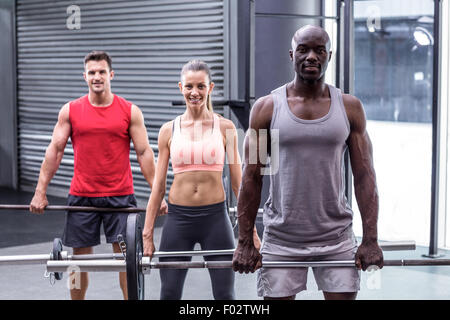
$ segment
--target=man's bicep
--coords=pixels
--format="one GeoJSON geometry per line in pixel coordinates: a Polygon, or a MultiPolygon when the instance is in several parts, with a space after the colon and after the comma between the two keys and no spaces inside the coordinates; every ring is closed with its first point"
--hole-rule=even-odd
{"type": "Polygon", "coordinates": [[[140,109],[136,106],[132,104],[131,115],[131,119],[129,129],[129,133],[133,143],[136,153],[139,154],[143,152],[147,149],[149,145],[147,131],[145,126],[144,119],[143,115],[140,109]]]}
{"type": "Polygon", "coordinates": [[[65,104],[61,109],[58,116],[58,120],[55,126],[53,131],[51,145],[52,143],[57,150],[64,150],[71,133],[71,125],[69,115],[69,104],[65,104]]]}
{"type": "Polygon", "coordinates": [[[258,99],[253,106],[250,114],[249,129],[246,134],[244,142],[245,158],[247,164],[255,164],[260,167],[264,165],[258,155],[264,154],[268,151],[267,148],[270,144],[270,132],[269,134],[271,120],[273,111],[273,101],[271,96],[265,96],[265,97],[258,99]]]}
{"type": "Polygon", "coordinates": [[[347,143],[349,150],[353,174],[356,176],[360,174],[363,174],[369,170],[373,170],[373,163],[372,146],[370,138],[366,128],[366,118],[363,106],[359,99],[350,95],[344,95],[344,101],[350,125],[350,132],[348,140],[347,138],[347,143]]]}
{"type": "Polygon", "coordinates": [[[355,180],[368,174],[370,175],[374,171],[373,160],[373,153],[372,144],[369,136],[366,130],[360,132],[351,132],[348,142],[352,170],[355,180]]]}
{"type": "Polygon", "coordinates": [[[273,111],[273,100],[271,96],[266,96],[257,100],[251,109],[249,123],[249,128],[258,131],[262,129],[269,129],[273,111]]]}

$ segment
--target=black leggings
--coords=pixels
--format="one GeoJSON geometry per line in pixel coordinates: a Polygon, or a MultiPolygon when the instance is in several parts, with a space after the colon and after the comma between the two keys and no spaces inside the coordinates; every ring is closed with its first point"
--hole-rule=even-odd
{"type": "MultiPolygon", "coordinates": [[[[216,204],[192,207],[168,204],[168,214],[165,219],[159,251],[189,251],[193,250],[196,243],[200,244],[202,250],[212,250],[231,249],[235,248],[232,227],[226,211],[225,201],[216,204]]],[[[160,298],[163,300],[177,300],[181,299],[185,280],[188,269],[160,269],[161,287],[161,294],[160,298]]],[[[211,279],[214,298],[218,300],[231,300],[235,299],[234,288],[234,271],[230,268],[222,269],[208,269],[211,279]]],[[[232,260],[232,255],[203,257],[207,261],[217,261],[232,260]]],[[[167,258],[160,258],[160,261],[190,261],[192,257],[169,257],[167,258]]]]}

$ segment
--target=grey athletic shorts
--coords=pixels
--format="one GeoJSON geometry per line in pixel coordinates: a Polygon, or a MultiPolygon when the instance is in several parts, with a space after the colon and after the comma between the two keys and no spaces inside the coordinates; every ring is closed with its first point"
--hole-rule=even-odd
{"type": "MultiPolygon", "coordinates": [[[[101,225],[103,224],[104,231],[107,243],[112,243],[117,242],[117,238],[118,234],[122,234],[125,241],[126,233],[126,226],[128,213],[120,212],[82,212],[68,211],[66,214],[66,222],[62,240],[64,246],[75,248],[93,247],[100,244],[100,235],[101,225]]],[[[111,208],[130,207],[136,207],[137,203],[134,194],[122,196],[98,197],[81,197],[68,194],[67,206],[107,207],[111,208]]]]}
{"type": "MultiPolygon", "coordinates": [[[[354,260],[357,247],[356,239],[353,237],[336,245],[313,247],[289,248],[265,242],[262,243],[261,252],[264,261],[314,261],[337,260],[354,260]]],[[[306,289],[308,268],[260,268],[257,274],[257,290],[258,296],[269,297],[285,297],[292,296],[306,289]]],[[[340,292],[357,292],[360,287],[360,271],[352,267],[313,267],[313,273],[319,290],[327,292],[339,293],[340,292]]]]}

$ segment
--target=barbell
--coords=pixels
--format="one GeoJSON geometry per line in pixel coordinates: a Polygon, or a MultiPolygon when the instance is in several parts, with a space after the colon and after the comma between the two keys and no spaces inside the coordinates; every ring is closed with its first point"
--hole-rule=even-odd
{"type": "MultiPolygon", "coordinates": [[[[63,272],[69,269],[73,270],[74,267],[81,272],[127,272],[127,277],[128,295],[129,299],[144,299],[144,274],[150,273],[151,269],[176,269],[199,268],[232,268],[232,261],[176,261],[160,262],[152,261],[150,257],[143,255],[141,216],[136,214],[130,214],[127,221],[126,246],[126,260],[120,260],[105,259],[99,260],[95,259],[83,260],[49,260],[47,263],[47,272],[63,272]]],[[[355,260],[342,260],[340,261],[262,261],[262,267],[269,268],[328,267],[355,267],[355,260]]],[[[450,259],[438,259],[430,260],[422,259],[414,260],[400,259],[398,260],[384,260],[384,266],[416,266],[439,265],[450,265],[450,259]]],[[[384,251],[401,250],[415,250],[415,243],[412,241],[405,241],[401,242],[381,242],[380,246],[384,251]]],[[[208,255],[208,251],[187,251],[171,256],[184,256],[201,255],[208,255]]],[[[209,251],[215,255],[230,255],[234,252],[234,248],[229,250],[223,250],[209,251]]],[[[154,257],[160,257],[165,254],[162,252],[155,252],[154,257]]]]}
{"type": "MultiPolygon", "coordinates": [[[[145,209],[131,207],[127,208],[108,208],[61,206],[47,206],[45,210],[92,211],[102,212],[106,211],[110,212],[117,211],[130,213],[127,219],[126,238],[126,251],[122,253],[92,254],[86,255],[69,255],[63,248],[61,240],[56,238],[53,243],[52,253],[46,254],[24,255],[10,256],[0,256],[0,265],[35,264],[46,264],[47,272],[54,274],[56,280],[62,279],[63,272],[76,270],[80,272],[127,272],[127,282],[128,296],[130,300],[144,300],[144,274],[150,273],[151,269],[175,269],[198,268],[232,268],[232,261],[180,261],[160,262],[152,261],[151,258],[143,255],[142,230],[141,216],[135,213],[145,212],[145,209]]],[[[355,260],[342,260],[340,261],[262,261],[262,267],[269,268],[315,267],[355,267],[355,260]]],[[[189,256],[216,256],[230,255],[234,254],[234,249],[220,250],[171,251],[171,252],[158,251],[153,254],[153,258],[189,256]]],[[[429,259],[401,260],[384,260],[384,266],[426,266],[433,265],[437,266],[450,265],[450,259],[429,259]]],[[[415,241],[399,241],[397,242],[379,242],[381,249],[385,251],[404,250],[415,250],[415,241]]],[[[0,205],[0,209],[29,210],[29,205],[0,205]]]]}

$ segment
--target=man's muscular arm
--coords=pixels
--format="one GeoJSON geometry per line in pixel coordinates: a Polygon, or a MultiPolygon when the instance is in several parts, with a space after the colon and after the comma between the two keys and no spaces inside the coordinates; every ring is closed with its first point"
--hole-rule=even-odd
{"type": "Polygon", "coordinates": [[[358,268],[365,270],[371,265],[383,266],[383,255],[381,250],[378,245],[377,225],[378,217],[378,195],[375,172],[373,164],[373,158],[372,145],[368,134],[366,130],[366,120],[363,107],[360,101],[356,98],[350,95],[344,95],[344,102],[350,124],[350,134],[347,143],[349,148],[351,164],[354,178],[355,195],[361,215],[363,231],[363,238],[355,259],[358,268]]]}
{"type": "MultiPolygon", "coordinates": [[[[265,164],[261,163],[259,159],[251,159],[251,154],[255,154],[255,152],[249,149],[257,147],[256,154],[259,155],[259,137],[262,129],[269,130],[273,107],[273,101],[271,96],[266,96],[256,101],[252,109],[250,116],[250,131],[247,135],[244,142],[245,154],[244,162],[243,177],[238,198],[238,218],[239,232],[238,245],[235,251],[233,259],[233,270],[246,273],[253,272],[262,266],[261,256],[253,243],[253,234],[255,222],[261,198],[261,192],[263,181],[263,177],[261,173],[261,169],[265,164]]],[[[270,145],[270,141],[266,144],[270,145]]]]}
{"type": "MultiPolygon", "coordinates": [[[[143,175],[152,190],[153,190],[153,184],[155,173],[155,165],[154,154],[148,141],[148,137],[143,115],[140,109],[136,105],[132,105],[131,114],[131,120],[129,128],[129,132],[137,155],[137,159],[141,169],[143,175]]],[[[167,213],[167,203],[163,200],[161,205],[159,214],[162,215],[167,213]]]]}
{"type": "Polygon", "coordinates": [[[130,124],[129,129],[130,136],[133,142],[134,148],[136,152],[138,162],[140,166],[143,175],[151,188],[152,188],[155,171],[154,154],[152,150],[148,141],[147,131],[145,127],[143,115],[140,109],[136,105],[132,105],[131,114],[131,120],[130,124]]]}
{"type": "Polygon", "coordinates": [[[71,131],[71,126],[69,116],[69,105],[67,102],[61,109],[58,116],[58,120],[54,128],[51,141],[48,147],[47,147],[44,160],[41,166],[39,177],[35,192],[30,204],[30,211],[33,213],[43,214],[45,208],[48,204],[46,194],[48,186],[59,167],[63,156],[65,147],[69,138],[71,131]]]}

